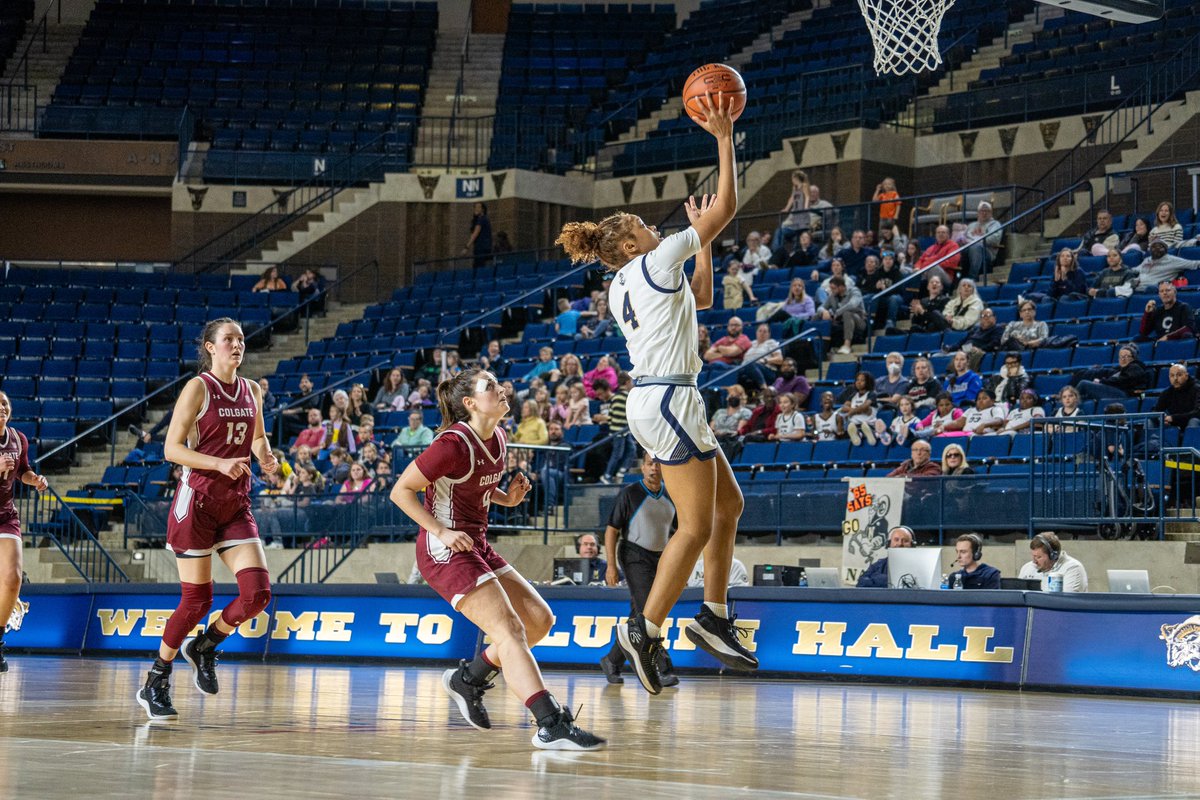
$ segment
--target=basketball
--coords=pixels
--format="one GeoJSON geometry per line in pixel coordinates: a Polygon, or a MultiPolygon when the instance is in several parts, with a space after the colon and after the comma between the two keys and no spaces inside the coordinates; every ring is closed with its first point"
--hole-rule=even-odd
{"type": "Polygon", "coordinates": [[[722,92],[733,98],[730,108],[732,119],[737,120],[745,108],[747,95],[745,84],[738,70],[723,64],[711,63],[701,66],[692,72],[685,83],[682,95],[685,110],[693,121],[699,122],[705,119],[702,106],[698,98],[704,97],[706,93],[711,93],[715,102],[718,92],[722,92]]]}

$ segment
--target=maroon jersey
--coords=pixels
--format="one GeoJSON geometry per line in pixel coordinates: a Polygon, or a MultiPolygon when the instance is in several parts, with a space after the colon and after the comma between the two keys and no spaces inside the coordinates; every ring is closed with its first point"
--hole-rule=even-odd
{"type": "MultiPolygon", "coordinates": [[[[208,371],[198,375],[205,386],[205,397],[192,432],[188,435],[188,445],[193,451],[222,459],[250,457],[255,431],[258,408],[248,380],[238,377],[233,384],[225,384],[208,371]]],[[[185,467],[181,483],[195,492],[214,499],[235,501],[243,499],[249,494],[250,478],[247,474],[234,481],[215,470],[193,470],[185,467]]]]}
{"type": "Polygon", "coordinates": [[[0,459],[5,455],[11,456],[15,465],[13,470],[0,479],[0,516],[8,516],[16,513],[14,502],[14,494],[15,484],[25,472],[30,470],[28,459],[28,442],[25,436],[9,425],[0,439],[0,459]]]}
{"type": "Polygon", "coordinates": [[[486,444],[466,422],[458,422],[441,432],[416,460],[417,469],[431,482],[425,493],[425,509],[443,524],[466,533],[479,541],[486,535],[491,492],[496,488],[505,469],[506,451],[506,434],[499,426],[486,444]]]}

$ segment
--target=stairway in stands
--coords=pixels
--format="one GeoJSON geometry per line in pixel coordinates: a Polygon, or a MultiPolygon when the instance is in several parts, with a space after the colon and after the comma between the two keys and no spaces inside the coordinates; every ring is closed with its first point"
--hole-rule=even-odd
{"type": "MultiPolygon", "coordinates": [[[[30,24],[24,37],[17,47],[0,80],[0,84],[6,84],[16,77],[18,85],[25,80],[25,65],[20,64],[22,54],[29,46],[28,80],[30,85],[35,86],[37,103],[43,106],[48,103],[84,29],[84,24],[79,22],[56,23],[53,17],[47,19],[48,24],[43,52],[42,37],[36,22],[30,24]]],[[[36,121],[34,117],[36,110],[32,106],[21,109],[21,114],[14,119],[13,129],[18,132],[5,134],[14,137],[31,137],[36,121]]]]}
{"type": "MultiPolygon", "coordinates": [[[[477,153],[481,164],[485,163],[491,150],[492,120],[473,121],[495,116],[504,46],[504,34],[471,34],[469,42],[469,59],[462,68],[463,86],[461,95],[456,93],[460,70],[460,58],[463,38],[461,33],[439,32],[429,73],[421,120],[417,135],[414,171],[424,175],[447,171],[444,164],[447,150],[468,140],[471,151],[477,153]],[[452,135],[447,124],[454,112],[456,98],[458,102],[457,121],[452,135]]],[[[449,164],[450,171],[457,166],[472,175],[479,170],[472,164],[449,164]]]]}

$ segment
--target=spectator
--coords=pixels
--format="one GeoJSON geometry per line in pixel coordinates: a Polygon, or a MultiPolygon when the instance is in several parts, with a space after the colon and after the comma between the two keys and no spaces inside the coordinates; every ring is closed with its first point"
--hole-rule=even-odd
{"type": "Polygon", "coordinates": [[[756,328],[756,338],[744,355],[742,368],[739,372],[739,376],[752,384],[755,389],[772,384],[776,378],[775,370],[783,365],[783,356],[779,349],[779,341],[771,337],[771,327],[766,323],[760,323],[756,328]]]}
{"type": "Polygon", "coordinates": [[[513,444],[548,445],[548,434],[546,424],[538,412],[536,400],[526,400],[522,406],[521,419],[516,431],[511,440],[513,444]]]}
{"type": "Polygon", "coordinates": [[[1109,249],[1118,248],[1120,241],[1119,235],[1113,230],[1111,213],[1107,210],[1101,210],[1096,215],[1096,227],[1086,232],[1082,238],[1079,246],[1074,253],[1079,254],[1101,256],[1105,255],[1109,249]]]}
{"type": "Polygon", "coordinates": [[[1144,391],[1149,387],[1150,374],[1140,359],[1136,344],[1129,343],[1121,346],[1118,350],[1118,365],[1114,368],[1110,366],[1103,366],[1091,368],[1077,375],[1075,386],[1081,398],[1087,400],[1098,400],[1123,399],[1144,391]]]}
{"type": "Polygon", "coordinates": [[[698,325],[697,330],[697,353],[702,358],[712,345],[709,330],[706,325],[698,325]]]}
{"type": "Polygon", "coordinates": [[[891,281],[883,273],[880,267],[880,258],[874,255],[870,255],[864,260],[863,271],[857,282],[864,295],[864,300],[869,307],[873,307],[873,296],[891,285],[891,281]]]}
{"type": "Polygon", "coordinates": [[[898,412],[889,425],[878,419],[875,423],[876,434],[879,442],[885,445],[896,444],[901,445],[905,444],[907,439],[915,433],[915,427],[921,420],[916,414],[912,400],[906,396],[901,396],[898,402],[898,412]]]}
{"type": "Polygon", "coordinates": [[[550,373],[550,382],[551,386],[564,385],[569,387],[575,384],[582,384],[584,376],[581,360],[574,353],[567,353],[560,358],[559,368],[550,373]]]}
{"type": "Polygon", "coordinates": [[[936,266],[944,272],[943,281],[947,284],[952,284],[958,271],[960,262],[959,245],[950,239],[950,229],[945,225],[939,225],[935,231],[935,242],[924,251],[914,265],[914,271],[921,271],[929,268],[940,259],[946,258],[936,266]]]}
{"type": "Polygon", "coordinates": [[[820,239],[823,231],[829,231],[837,225],[837,214],[830,202],[821,198],[819,185],[810,183],[808,190],[808,227],[813,233],[814,239],[820,239]]]}
{"type": "Polygon", "coordinates": [[[387,461],[381,459],[376,465],[375,474],[371,486],[372,490],[381,494],[387,494],[392,490],[394,476],[392,472],[391,464],[387,461]]]}
{"type": "Polygon", "coordinates": [[[745,390],[739,385],[735,384],[727,388],[726,405],[715,412],[710,424],[712,429],[727,458],[734,450],[741,425],[749,420],[752,412],[745,404],[745,390]]]}
{"type": "Polygon", "coordinates": [[[610,397],[607,417],[607,421],[612,449],[604,473],[600,479],[601,483],[609,483],[621,480],[625,474],[627,464],[633,460],[636,454],[637,446],[629,429],[626,411],[628,396],[632,386],[632,378],[627,372],[621,372],[618,377],[618,391],[610,397]]]}
{"type": "Polygon", "coordinates": [[[380,461],[380,456],[377,445],[374,442],[360,443],[359,463],[363,465],[367,470],[369,474],[375,470],[380,461]]]}
{"type": "MultiPolygon", "coordinates": [[[[743,562],[736,558],[732,558],[727,585],[731,587],[750,586],[749,574],[743,562]]],[[[704,586],[704,558],[702,552],[688,579],[686,586],[696,588],[704,586]]]]}
{"type": "Polygon", "coordinates": [[[444,357],[444,351],[440,348],[433,348],[428,359],[418,369],[416,373],[417,377],[426,379],[432,386],[436,386],[440,382],[444,357]]]}
{"type": "Polygon", "coordinates": [[[967,461],[965,452],[959,444],[954,443],[946,446],[942,454],[942,476],[953,477],[976,474],[967,461]]]}
{"type": "Polygon", "coordinates": [[[315,467],[312,455],[313,449],[306,445],[301,445],[295,449],[293,460],[293,469],[294,473],[299,472],[301,469],[315,467]]]}
{"type": "Polygon", "coordinates": [[[345,504],[353,503],[370,490],[371,479],[362,463],[352,463],[349,468],[349,475],[340,487],[337,502],[345,504]]]}
{"type": "Polygon", "coordinates": [[[767,442],[776,431],[775,422],[779,412],[774,391],[768,387],[764,387],[760,395],[761,402],[751,413],[750,417],[740,425],[738,432],[739,437],[744,441],[753,442],[767,442]]]}
{"type": "Polygon", "coordinates": [[[1066,418],[1078,416],[1081,412],[1080,407],[1080,395],[1074,387],[1067,385],[1062,388],[1059,393],[1059,406],[1055,411],[1054,418],[1066,418]]]}
{"type": "Polygon", "coordinates": [[[282,417],[285,435],[295,435],[304,429],[306,423],[308,409],[314,409],[321,410],[321,397],[313,391],[313,384],[308,374],[301,374],[298,384],[300,392],[290,403],[288,408],[283,409],[280,413],[282,417]]]}
{"type": "Polygon", "coordinates": [[[848,243],[843,233],[840,228],[835,226],[830,232],[823,247],[819,251],[819,260],[827,260],[836,257],[837,253],[846,247],[848,243]]]}
{"type": "Polygon", "coordinates": [[[798,234],[788,233],[784,237],[781,245],[775,249],[769,262],[771,267],[785,269],[796,267],[811,266],[817,262],[818,248],[813,242],[811,235],[807,230],[798,234]]]}
{"type": "Polygon", "coordinates": [[[944,291],[944,285],[939,275],[931,275],[925,283],[927,296],[911,299],[910,306],[911,330],[918,332],[937,332],[945,328],[946,322],[941,313],[949,301],[949,297],[944,291]]]}
{"type": "Polygon", "coordinates": [[[1163,280],[1158,287],[1158,293],[1162,305],[1158,306],[1153,299],[1148,301],[1141,319],[1138,341],[1165,341],[1183,338],[1194,338],[1192,312],[1188,304],[1178,301],[1176,287],[1169,281],[1163,280]]]}
{"type": "Polygon", "coordinates": [[[996,262],[1003,235],[1001,224],[994,218],[992,205],[985,200],[977,206],[977,218],[966,228],[964,236],[963,258],[966,262],[964,269],[966,277],[976,279],[987,273],[996,262]],[[972,244],[982,239],[982,244],[972,244]]]}
{"type": "Polygon", "coordinates": [[[1136,275],[1133,282],[1135,288],[1145,288],[1157,285],[1163,281],[1174,281],[1190,270],[1200,268],[1200,261],[1192,261],[1168,254],[1168,245],[1161,240],[1151,240],[1149,256],[1134,271],[1136,275]]]}
{"type": "Polygon", "coordinates": [[[1035,349],[1045,341],[1049,334],[1047,323],[1036,319],[1037,310],[1036,305],[1032,300],[1023,300],[1019,306],[1019,319],[1008,323],[1001,338],[1001,347],[1035,349]]]}
{"type": "Polygon", "coordinates": [[[1110,249],[1107,254],[1105,268],[1095,274],[1092,287],[1087,292],[1091,297],[1102,296],[1114,296],[1114,290],[1136,279],[1138,274],[1135,270],[1127,268],[1119,251],[1115,249],[1110,249]]]}
{"type": "Polygon", "coordinates": [[[509,359],[503,356],[501,344],[498,340],[493,339],[488,342],[485,354],[488,360],[490,370],[497,376],[502,376],[507,373],[507,369],[511,363],[509,359]]]}
{"type": "Polygon", "coordinates": [[[811,421],[812,435],[819,441],[831,441],[845,436],[843,415],[837,413],[834,395],[830,392],[823,392],[820,398],[820,410],[813,414],[811,421]]]}
{"type": "Polygon", "coordinates": [[[915,266],[921,257],[922,251],[917,240],[913,239],[908,242],[903,250],[898,252],[898,259],[903,269],[910,273],[915,271],[915,266]]]}
{"type": "Polygon", "coordinates": [[[874,377],[866,371],[861,371],[856,374],[853,386],[847,387],[838,400],[842,403],[840,412],[845,418],[843,426],[853,445],[858,446],[865,439],[869,445],[874,445],[876,441],[874,426],[876,419],[876,398],[874,377]]]}
{"type": "Polygon", "coordinates": [[[878,251],[867,246],[865,233],[861,230],[854,230],[851,235],[849,245],[838,252],[837,257],[841,259],[848,274],[857,278],[863,273],[867,256],[874,256],[878,259],[878,251]]]}
{"type": "MultiPolygon", "coordinates": [[[[891,293],[884,298],[876,298],[874,302],[874,329],[894,328],[903,310],[906,292],[898,290],[891,293]]],[[[876,285],[882,287],[879,291],[894,285],[904,278],[904,273],[895,254],[889,251],[884,251],[881,258],[880,276],[876,279],[876,285]]]]}
{"type": "Polygon", "coordinates": [[[568,387],[561,384],[555,388],[555,401],[550,407],[549,417],[548,422],[556,421],[565,425],[566,422],[570,415],[568,387]]]}
{"type": "Polygon", "coordinates": [[[957,331],[965,331],[970,329],[978,323],[984,309],[984,305],[977,292],[975,281],[970,278],[962,278],[956,288],[955,296],[948,301],[941,311],[941,316],[949,329],[957,331]]]}
{"type": "Polygon", "coordinates": [[[886,176],[876,187],[872,197],[873,201],[879,203],[879,217],[880,225],[894,225],[898,219],[901,206],[899,195],[894,179],[886,176]]]}
{"type": "Polygon", "coordinates": [[[911,399],[918,414],[934,409],[936,398],[942,391],[941,386],[934,376],[932,366],[929,360],[924,358],[918,358],[913,365],[912,377],[906,394],[911,399]]]}
{"type": "Polygon", "coordinates": [[[952,357],[950,374],[945,384],[945,391],[950,394],[954,404],[963,407],[974,404],[976,396],[982,387],[982,378],[976,373],[970,369],[967,354],[960,350],[952,357]]]}
{"type": "Polygon", "coordinates": [[[1168,201],[1163,201],[1157,206],[1155,218],[1155,225],[1151,230],[1149,236],[1151,243],[1159,241],[1165,244],[1167,248],[1178,246],[1182,240],[1182,227],[1176,217],[1173,204],[1168,201]]]}
{"type": "Polygon", "coordinates": [[[1019,572],[1018,578],[1029,580],[1041,579],[1043,592],[1050,589],[1050,574],[1062,575],[1062,592],[1088,592],[1088,583],[1086,571],[1081,562],[1065,553],[1059,539],[1054,533],[1046,532],[1035,536],[1030,542],[1031,561],[1025,564],[1019,572]]]}
{"type": "Polygon", "coordinates": [[[534,378],[557,370],[558,366],[553,356],[553,348],[549,346],[544,346],[539,349],[538,360],[530,371],[526,373],[523,380],[528,383],[534,378]]]}
{"type": "Polygon", "coordinates": [[[1197,386],[1185,365],[1176,363],[1169,368],[1169,385],[1158,398],[1152,411],[1165,413],[1164,422],[1181,429],[1192,428],[1200,428],[1200,397],[1198,397],[1197,386]]]}
{"type": "MultiPolygon", "coordinates": [[[[834,257],[830,264],[830,275],[824,278],[818,287],[816,294],[816,299],[818,303],[823,303],[828,298],[830,281],[835,277],[843,277],[849,287],[855,287],[857,284],[854,278],[846,274],[845,264],[840,257],[834,257]]],[[[821,280],[821,274],[818,270],[814,270],[811,274],[811,280],[821,280]]]]}
{"type": "Polygon", "coordinates": [[[314,299],[308,306],[313,313],[323,313],[325,309],[324,296],[315,299],[324,292],[325,286],[324,278],[319,274],[315,268],[309,267],[293,282],[292,289],[297,293],[299,304],[314,299]]]}
{"type": "Polygon", "coordinates": [[[604,380],[609,388],[616,386],[618,377],[616,369],[612,366],[610,356],[604,355],[598,359],[596,367],[584,374],[582,381],[585,392],[589,399],[596,399],[596,394],[593,385],[598,380],[604,380]]]}
{"type": "Polygon", "coordinates": [[[592,424],[589,409],[589,402],[582,384],[573,384],[568,387],[568,417],[564,424],[564,428],[570,429],[576,426],[592,424]]]}
{"type": "Polygon", "coordinates": [[[995,313],[991,309],[985,308],[980,311],[979,322],[969,329],[966,336],[960,344],[961,349],[967,353],[970,367],[977,370],[985,353],[998,351],[1001,347],[1003,331],[996,323],[995,313]]]}
{"type": "Polygon", "coordinates": [[[378,411],[403,410],[407,404],[406,398],[410,390],[408,384],[404,381],[403,374],[400,368],[396,367],[391,369],[385,377],[376,394],[373,405],[378,411]]]}
{"type": "Polygon", "coordinates": [[[742,308],[746,299],[753,303],[758,302],[749,284],[744,283],[741,278],[742,263],[735,259],[728,264],[726,275],[722,278],[723,300],[723,307],[727,310],[736,310],[742,308]]]}
{"type": "Polygon", "coordinates": [[[473,267],[478,268],[484,266],[490,261],[493,248],[491,223],[487,215],[487,206],[481,202],[474,202],[473,207],[473,215],[470,225],[469,237],[462,251],[463,255],[471,254],[473,258],[473,267]]]}
{"type": "Polygon", "coordinates": [[[367,414],[362,417],[362,421],[358,428],[354,433],[357,448],[361,449],[364,445],[369,444],[379,445],[381,442],[375,438],[374,419],[373,415],[367,414]]]}
{"type": "Polygon", "coordinates": [[[585,340],[602,338],[611,334],[615,331],[613,318],[609,312],[608,300],[606,296],[601,295],[595,302],[594,311],[590,313],[590,319],[584,324],[580,325],[576,338],[585,340]]]}
{"type": "Polygon", "coordinates": [[[366,399],[366,390],[362,383],[356,383],[351,386],[347,399],[345,413],[346,421],[352,426],[360,425],[364,416],[370,413],[371,408],[366,399]]]}
{"type": "Polygon", "coordinates": [[[1039,403],[1037,393],[1032,389],[1024,389],[1020,394],[1017,405],[1010,410],[1006,418],[1006,423],[1002,432],[1009,435],[1028,434],[1033,432],[1032,419],[1037,418],[1045,418],[1045,412],[1039,403]]]}
{"type": "Polygon", "coordinates": [[[898,253],[903,253],[908,243],[908,237],[903,234],[896,225],[884,225],[880,227],[876,247],[880,252],[881,256],[890,251],[894,256],[898,253]]]}
{"type": "Polygon", "coordinates": [[[408,414],[409,423],[407,427],[401,429],[393,441],[391,446],[404,448],[409,451],[409,455],[416,456],[415,450],[422,449],[430,444],[434,437],[434,432],[424,424],[423,413],[417,409],[408,414]]]}
{"type": "Polygon", "coordinates": [[[924,439],[947,435],[960,435],[965,423],[964,412],[955,406],[951,397],[948,393],[942,392],[937,395],[935,408],[916,425],[913,432],[918,437],[924,439]]]}
{"type": "Polygon", "coordinates": [[[326,434],[323,424],[320,410],[316,408],[309,408],[307,412],[308,426],[298,434],[289,451],[294,456],[302,446],[312,449],[319,449],[323,447],[326,434]]]}
{"type": "Polygon", "coordinates": [[[949,575],[950,587],[959,586],[964,589],[1001,589],[1001,574],[999,570],[981,561],[983,546],[982,537],[974,533],[968,533],[958,537],[955,542],[956,562],[961,568],[949,575]]]}
{"type": "Polygon", "coordinates": [[[995,434],[1005,427],[1006,421],[1006,407],[996,405],[993,393],[985,388],[981,388],[976,396],[974,406],[964,411],[963,417],[964,421],[963,432],[971,436],[995,434]]]}
{"type": "Polygon", "coordinates": [[[416,387],[408,399],[408,408],[429,408],[433,407],[432,392],[430,381],[424,378],[418,379],[416,387]]]}
{"type": "Polygon", "coordinates": [[[1056,257],[1055,262],[1054,279],[1051,286],[1050,296],[1055,299],[1084,299],[1088,294],[1088,287],[1082,271],[1078,267],[1077,253],[1064,247],[1056,257]]]}
{"type": "Polygon", "coordinates": [[[936,477],[941,475],[941,466],[931,458],[932,450],[930,445],[926,440],[918,439],[913,442],[910,452],[911,457],[903,462],[889,473],[887,477],[936,477]]]}
{"type": "Polygon", "coordinates": [[[852,352],[852,344],[858,331],[866,332],[867,321],[861,293],[857,288],[847,285],[847,280],[839,275],[830,279],[830,293],[828,299],[821,304],[820,319],[832,321],[831,342],[839,339],[843,342],[837,353],[847,355],[852,352]]]}
{"type": "Polygon", "coordinates": [[[1148,249],[1150,240],[1150,225],[1143,217],[1136,217],[1132,228],[1121,241],[1116,249],[1123,253],[1135,250],[1145,253],[1148,249]]]}
{"type": "MultiPolygon", "coordinates": [[[[264,413],[268,413],[272,411],[276,408],[276,399],[271,391],[268,378],[264,377],[260,377],[258,381],[260,387],[262,391],[262,406],[264,413]]],[[[268,420],[267,427],[269,431],[270,424],[268,420]]]]}
{"type": "Polygon", "coordinates": [[[347,451],[341,447],[333,447],[330,451],[328,457],[331,465],[324,475],[326,484],[331,487],[337,487],[348,479],[350,474],[350,461],[347,451]]]}
{"type": "Polygon", "coordinates": [[[746,247],[741,258],[743,268],[740,274],[744,284],[751,285],[760,268],[766,268],[771,258],[771,250],[763,241],[760,232],[750,231],[746,237],[746,247]]]}
{"type": "Polygon", "coordinates": [[[555,327],[557,334],[561,337],[574,337],[578,330],[579,320],[583,312],[572,309],[568,298],[560,297],[557,303],[558,313],[555,319],[555,327]]]}
{"type": "MultiPolygon", "coordinates": [[[[874,561],[860,576],[856,584],[857,588],[888,588],[889,583],[888,566],[888,558],[885,556],[874,561]]],[[[909,548],[914,547],[914,535],[912,530],[906,526],[898,526],[891,529],[888,534],[888,549],[909,548]]]]}
{"type": "Polygon", "coordinates": [[[345,421],[344,413],[341,407],[335,404],[328,410],[328,418],[325,424],[326,437],[324,443],[324,449],[340,447],[351,453],[355,452],[355,444],[354,437],[349,424],[345,421]]]}
{"type": "Polygon", "coordinates": [[[992,382],[996,399],[1009,407],[1017,406],[1021,393],[1031,385],[1031,380],[1022,362],[1020,354],[1016,352],[1009,352],[1005,356],[1001,369],[997,376],[992,382]]]}
{"type": "Polygon", "coordinates": [[[806,173],[800,170],[794,170],[791,175],[791,193],[787,202],[779,213],[784,216],[776,233],[776,241],[772,244],[778,249],[789,235],[794,236],[802,231],[806,231],[810,226],[807,213],[802,213],[807,210],[809,197],[809,182],[806,173]]]}
{"type": "Polygon", "coordinates": [[[768,440],[785,442],[790,441],[803,441],[807,435],[805,417],[798,407],[795,396],[788,393],[778,394],[776,401],[780,409],[775,420],[775,431],[768,436],[768,440]]]}
{"type": "Polygon", "coordinates": [[[252,288],[251,292],[257,292],[286,291],[288,287],[285,281],[280,277],[279,270],[277,265],[273,265],[266,268],[259,279],[252,288]]]}
{"type": "Polygon", "coordinates": [[[750,340],[743,332],[743,321],[738,317],[734,316],[727,322],[727,335],[718,340],[703,356],[704,360],[709,363],[720,364],[728,366],[735,366],[741,363],[745,353],[751,346],[750,340]]]}
{"type": "Polygon", "coordinates": [[[889,352],[885,358],[885,376],[876,380],[876,394],[881,406],[895,408],[901,397],[907,393],[910,381],[903,376],[903,368],[904,360],[903,355],[898,352],[889,352]]]}
{"type": "Polygon", "coordinates": [[[799,327],[798,323],[810,320],[814,317],[816,312],[813,300],[806,292],[804,280],[800,278],[793,278],[790,284],[788,296],[780,303],[769,303],[762,305],[756,315],[757,321],[768,322],[781,322],[788,323],[795,320],[797,324],[793,325],[799,333],[799,327]]]}
{"type": "Polygon", "coordinates": [[[811,393],[811,387],[804,375],[799,375],[796,361],[791,358],[785,358],[780,367],[779,374],[772,386],[777,396],[787,393],[792,395],[798,408],[805,408],[811,393]]]}

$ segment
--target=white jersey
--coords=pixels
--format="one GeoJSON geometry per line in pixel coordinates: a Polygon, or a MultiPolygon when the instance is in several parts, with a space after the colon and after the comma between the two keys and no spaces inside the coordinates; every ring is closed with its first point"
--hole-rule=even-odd
{"type": "Polygon", "coordinates": [[[696,304],[683,269],[683,263],[701,249],[700,237],[691,226],[664,239],[655,250],[632,260],[617,272],[609,290],[609,305],[626,340],[632,365],[631,376],[697,375],[703,366],[698,351],[696,304]]]}

